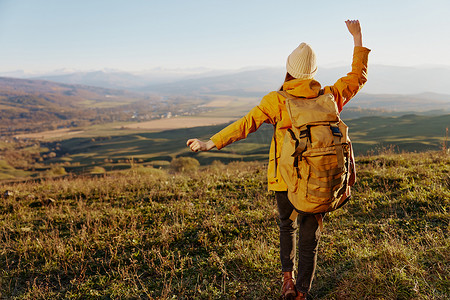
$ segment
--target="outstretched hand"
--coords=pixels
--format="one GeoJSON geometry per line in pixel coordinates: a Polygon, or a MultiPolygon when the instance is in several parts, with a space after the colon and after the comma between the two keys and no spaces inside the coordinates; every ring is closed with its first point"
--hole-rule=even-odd
{"type": "Polygon", "coordinates": [[[189,139],[187,142],[187,146],[189,146],[191,150],[192,151],[196,152],[201,151],[208,151],[214,148],[215,146],[215,144],[210,140],[207,142],[203,142],[197,139],[189,139]]]}

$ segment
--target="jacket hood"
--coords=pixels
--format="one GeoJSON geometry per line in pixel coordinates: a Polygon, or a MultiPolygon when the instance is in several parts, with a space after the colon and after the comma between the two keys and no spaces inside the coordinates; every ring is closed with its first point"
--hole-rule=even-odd
{"type": "Polygon", "coordinates": [[[297,97],[314,98],[318,96],[321,89],[320,83],[313,79],[294,79],[289,81],[288,81],[283,84],[283,90],[292,95],[297,97]]]}

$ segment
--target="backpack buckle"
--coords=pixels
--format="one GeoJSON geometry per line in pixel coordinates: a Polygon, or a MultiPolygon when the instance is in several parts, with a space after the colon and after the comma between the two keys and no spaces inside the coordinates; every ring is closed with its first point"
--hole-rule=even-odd
{"type": "Polygon", "coordinates": [[[308,138],[310,137],[310,133],[309,129],[304,130],[300,131],[299,137],[300,139],[304,138],[308,138]]]}
{"type": "Polygon", "coordinates": [[[331,129],[333,135],[338,137],[342,137],[343,136],[338,126],[336,126],[330,125],[330,129],[331,129]]]}

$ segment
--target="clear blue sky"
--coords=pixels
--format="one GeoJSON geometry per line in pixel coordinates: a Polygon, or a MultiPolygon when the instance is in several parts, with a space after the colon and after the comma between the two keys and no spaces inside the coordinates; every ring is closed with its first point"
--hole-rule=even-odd
{"type": "Polygon", "coordinates": [[[353,43],[344,23],[346,19],[361,19],[364,45],[372,49],[369,63],[404,66],[433,64],[450,66],[450,0],[384,0],[352,1],[236,0],[73,0],[0,0],[0,72],[16,70],[45,71],[61,68],[72,68],[84,70],[109,68],[133,71],[155,68],[184,68],[205,67],[215,69],[236,69],[251,66],[284,66],[287,55],[302,41],[310,43],[317,53],[319,66],[344,65],[350,62],[353,43]]]}

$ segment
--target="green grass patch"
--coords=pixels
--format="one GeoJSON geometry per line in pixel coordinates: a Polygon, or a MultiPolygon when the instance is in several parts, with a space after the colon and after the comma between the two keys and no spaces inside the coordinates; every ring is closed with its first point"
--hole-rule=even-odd
{"type": "Polygon", "coordinates": [[[23,170],[17,169],[10,165],[7,161],[3,160],[0,160],[0,180],[7,180],[17,178],[24,178],[32,174],[29,172],[23,170]]]}

